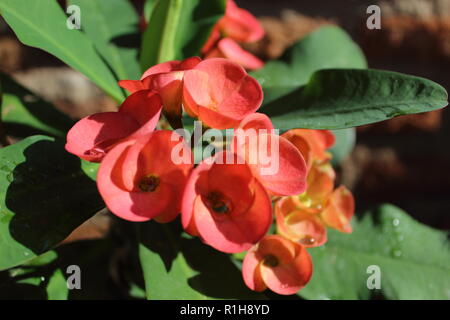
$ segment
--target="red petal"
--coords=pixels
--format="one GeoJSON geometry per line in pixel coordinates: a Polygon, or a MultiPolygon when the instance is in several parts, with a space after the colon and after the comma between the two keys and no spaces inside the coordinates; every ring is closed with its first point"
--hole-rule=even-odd
{"type": "Polygon", "coordinates": [[[151,75],[170,72],[175,71],[181,71],[190,69],[196,66],[201,60],[199,57],[191,57],[181,61],[177,60],[173,61],[164,62],[151,67],[144,72],[141,78],[141,80],[151,75]]]}
{"type": "Polygon", "coordinates": [[[143,82],[139,80],[120,80],[118,83],[118,85],[131,93],[134,93],[138,91],[147,89],[143,82]]]}
{"type": "Polygon", "coordinates": [[[99,162],[101,161],[109,148],[120,139],[129,135],[139,127],[138,122],[128,115],[115,112],[107,112],[103,113],[98,113],[84,118],[77,122],[69,131],[67,135],[67,141],[65,147],[67,151],[80,157],[88,161],[99,162]]]}
{"type": "Polygon", "coordinates": [[[148,134],[154,130],[159,120],[162,107],[162,102],[160,96],[157,94],[148,90],[144,90],[133,93],[125,100],[119,110],[119,113],[128,115],[136,120],[140,124],[140,129],[132,134],[135,137],[148,134]]]}
{"type": "Polygon", "coordinates": [[[260,40],[264,35],[264,30],[258,20],[248,11],[238,7],[232,0],[228,0],[227,5],[225,17],[219,21],[219,26],[223,33],[237,41],[244,42],[252,42],[260,40]]]}
{"type": "Polygon", "coordinates": [[[237,142],[238,148],[238,154],[244,157],[254,172],[255,175],[261,182],[272,194],[279,195],[296,195],[304,192],[306,185],[307,168],[304,160],[298,149],[287,140],[277,135],[260,133],[257,138],[257,143],[246,140],[244,144],[237,142]]]}
{"type": "Polygon", "coordinates": [[[242,273],[245,284],[252,290],[260,292],[265,290],[267,288],[261,276],[260,269],[260,263],[261,261],[259,255],[256,254],[254,250],[250,250],[246,255],[243,262],[242,269],[242,273]]]}
{"type": "MultiPolygon", "coordinates": [[[[217,47],[223,57],[228,59],[240,65],[246,69],[251,70],[256,70],[261,68],[264,66],[264,62],[249,52],[241,48],[242,47],[231,38],[224,38],[217,43],[217,47]]],[[[207,56],[208,58],[213,56],[207,56]]]]}

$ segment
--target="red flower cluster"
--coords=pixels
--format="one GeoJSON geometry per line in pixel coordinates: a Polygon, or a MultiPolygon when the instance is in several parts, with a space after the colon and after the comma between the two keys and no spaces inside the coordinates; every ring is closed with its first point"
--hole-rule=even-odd
{"type": "Polygon", "coordinates": [[[248,11],[238,7],[233,0],[227,0],[225,16],[218,21],[213,30],[207,42],[202,49],[202,53],[205,58],[214,58],[219,57],[228,59],[239,64],[249,70],[255,70],[263,67],[264,63],[258,58],[241,48],[238,43],[249,43],[257,41],[263,38],[265,33],[258,20],[248,11]]]}
{"type": "Polygon", "coordinates": [[[117,112],[98,113],[80,120],[68,133],[66,150],[88,161],[101,162],[97,178],[98,189],[110,211],[122,218],[131,221],[145,221],[152,219],[164,223],[174,220],[180,213],[183,227],[190,234],[198,237],[205,243],[223,252],[236,253],[250,250],[244,261],[243,273],[246,284],[253,290],[262,290],[267,287],[280,294],[292,294],[305,285],[312,275],[312,261],[305,247],[322,244],[326,236],[324,227],[329,226],[346,232],[350,231],[349,221],[353,211],[353,198],[343,186],[333,191],[334,173],[329,163],[329,154],[325,151],[333,142],[334,136],[328,131],[292,130],[280,136],[276,133],[269,118],[263,114],[255,113],[262,103],[263,93],[260,85],[238,64],[222,58],[201,59],[191,58],[182,61],[171,61],[154,66],[145,72],[140,80],[124,80],[119,83],[131,93],[117,112]],[[155,130],[162,112],[173,119],[181,115],[183,109],[191,116],[202,121],[206,126],[217,129],[234,129],[234,137],[227,148],[204,160],[195,169],[190,146],[175,131],[155,130]],[[276,199],[276,217],[279,235],[266,236],[274,218],[272,203],[276,199]]]}

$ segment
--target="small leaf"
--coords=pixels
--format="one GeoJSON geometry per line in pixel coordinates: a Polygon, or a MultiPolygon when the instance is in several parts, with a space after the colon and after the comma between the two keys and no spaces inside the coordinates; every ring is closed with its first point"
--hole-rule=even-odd
{"type": "Polygon", "coordinates": [[[64,151],[64,143],[45,136],[32,136],[10,146],[0,149],[0,271],[18,265],[28,260],[51,249],[64,239],[77,227],[105,206],[98,193],[95,182],[88,177],[81,168],[79,159],[64,151]]]}
{"type": "Polygon", "coordinates": [[[316,72],[305,86],[300,87],[294,91],[263,106],[260,111],[270,116],[276,128],[283,130],[294,128],[325,129],[339,129],[353,127],[377,122],[389,119],[396,116],[431,111],[445,107],[448,103],[448,96],[446,90],[435,82],[421,78],[388,71],[370,70],[361,70],[331,69],[316,72]]]}
{"type": "Polygon", "coordinates": [[[152,221],[140,225],[141,242],[139,246],[140,259],[145,281],[147,299],[191,299],[195,300],[202,299],[259,299],[264,297],[260,294],[254,293],[245,287],[240,271],[232,261],[229,255],[219,252],[204,244],[198,239],[190,237],[180,231],[179,220],[169,225],[161,225],[152,221]]]}
{"type": "Polygon", "coordinates": [[[47,299],[50,300],[67,300],[69,293],[66,280],[61,270],[57,269],[50,277],[46,288],[47,294],[47,299]]]}
{"type": "Polygon", "coordinates": [[[165,0],[163,1],[157,1],[151,12],[151,17],[147,28],[143,35],[141,50],[141,69],[144,70],[156,64],[167,61],[184,59],[188,57],[199,55],[202,47],[208,38],[215,23],[223,16],[225,9],[225,0],[165,0]]]}
{"type": "Polygon", "coordinates": [[[300,296],[309,299],[369,299],[372,295],[381,293],[378,289],[368,290],[367,281],[371,274],[367,272],[368,267],[373,265],[379,266],[381,273],[381,291],[387,299],[439,299],[448,300],[450,296],[450,249],[446,232],[437,231],[414,220],[400,209],[391,205],[383,205],[371,215],[367,213],[361,221],[354,221],[353,234],[344,234],[333,231],[329,232],[329,239],[325,246],[309,250],[313,257],[314,273],[311,282],[299,292],[300,296]]]}
{"type": "Polygon", "coordinates": [[[0,80],[2,83],[4,94],[3,101],[1,105],[1,116],[5,126],[6,133],[18,137],[24,137],[38,133],[43,133],[59,137],[65,137],[66,133],[74,123],[69,117],[58,111],[55,107],[43,100],[27,89],[23,87],[7,76],[0,73],[0,80]]]}
{"type": "Polygon", "coordinates": [[[0,3],[0,13],[9,25],[14,31],[21,42],[27,45],[41,49],[55,56],[73,68],[81,72],[115,99],[121,101],[125,96],[117,84],[113,74],[96,51],[92,42],[85,34],[78,30],[71,30],[67,27],[66,22],[68,18],[60,7],[57,1],[51,0],[30,1],[28,0],[2,0],[0,3]]]}
{"type": "Polygon", "coordinates": [[[127,0],[70,0],[69,3],[80,6],[82,14],[82,25],[84,33],[89,37],[101,55],[112,69],[115,74],[117,79],[138,79],[140,76],[140,67],[138,61],[139,31],[138,27],[139,21],[138,16],[131,3],[127,0]]]}

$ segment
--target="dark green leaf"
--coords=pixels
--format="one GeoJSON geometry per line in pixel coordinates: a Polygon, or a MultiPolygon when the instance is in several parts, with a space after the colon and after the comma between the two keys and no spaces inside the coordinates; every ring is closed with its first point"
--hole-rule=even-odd
{"type": "Polygon", "coordinates": [[[85,34],[76,29],[72,30],[67,27],[66,22],[68,18],[58,4],[57,1],[51,0],[30,1],[28,0],[2,0],[0,3],[0,12],[3,17],[16,34],[21,42],[27,45],[39,48],[50,53],[77,70],[81,72],[115,99],[119,101],[124,98],[123,93],[117,84],[113,74],[105,63],[96,51],[93,44],[85,34]]]}
{"type": "Polygon", "coordinates": [[[366,299],[381,292],[375,289],[371,290],[367,289],[367,280],[372,273],[367,273],[367,268],[372,265],[379,266],[381,273],[381,291],[386,298],[393,299],[439,299],[448,300],[450,296],[450,250],[446,232],[434,230],[417,222],[400,209],[391,205],[383,205],[371,215],[367,215],[360,221],[354,221],[354,230],[352,234],[344,234],[331,231],[326,246],[310,249],[314,264],[314,274],[310,283],[298,293],[303,297],[309,299],[366,299]]]}
{"type": "Polygon", "coordinates": [[[55,249],[33,259],[21,266],[0,272],[0,299],[42,299],[56,300],[117,299],[119,289],[112,284],[110,269],[117,267],[116,263],[111,263],[113,257],[118,251],[118,247],[113,246],[114,242],[108,239],[92,240],[79,241],[62,245],[55,249]],[[72,265],[80,266],[81,276],[81,289],[68,290],[67,281],[73,273],[67,272],[67,268],[72,265]]]}
{"type": "Polygon", "coordinates": [[[77,227],[103,207],[103,203],[97,191],[96,184],[81,169],[80,160],[64,150],[64,144],[49,137],[43,136],[32,136],[13,145],[0,149],[0,271],[20,264],[52,248],[65,238],[77,227]]]}
{"type": "Polygon", "coordinates": [[[331,26],[327,26],[319,29],[298,42],[285,52],[285,53],[279,60],[271,61],[265,64],[265,67],[251,74],[261,83],[265,96],[264,105],[290,92],[307,83],[313,73],[321,69],[340,68],[346,68],[363,69],[367,67],[365,58],[361,50],[345,31],[337,27],[331,26]]]}
{"type": "Polygon", "coordinates": [[[82,14],[82,27],[84,32],[91,40],[101,55],[112,69],[118,79],[138,79],[140,76],[140,67],[138,61],[139,31],[138,26],[139,22],[139,18],[132,5],[128,0],[70,0],[69,3],[80,6],[82,14]]]}
{"type": "Polygon", "coordinates": [[[294,128],[327,129],[339,129],[358,126],[390,119],[396,116],[430,111],[446,107],[448,96],[446,90],[438,84],[429,80],[421,78],[388,71],[370,70],[355,70],[331,69],[316,72],[311,78],[308,84],[300,87],[294,91],[263,106],[260,111],[270,116],[276,128],[283,130],[294,128]]]}
{"type": "Polygon", "coordinates": [[[144,274],[147,297],[149,299],[238,299],[262,298],[263,296],[253,292],[246,288],[239,270],[228,255],[216,251],[195,238],[191,238],[181,232],[179,226],[180,222],[176,221],[170,225],[163,225],[152,222],[141,224],[141,241],[139,248],[141,264],[144,274]]]}
{"type": "Polygon", "coordinates": [[[0,73],[0,80],[2,83],[4,93],[3,102],[1,105],[1,116],[4,123],[7,134],[19,137],[25,137],[31,134],[42,133],[60,137],[65,137],[66,133],[74,123],[71,119],[56,109],[50,104],[43,100],[27,89],[23,87],[7,76],[0,73]]]}
{"type": "Polygon", "coordinates": [[[143,36],[140,61],[142,70],[146,70],[150,66],[167,61],[187,58],[187,57],[199,55],[202,47],[208,38],[213,26],[224,14],[225,4],[225,0],[166,0],[158,1],[154,6],[148,26],[143,36]]]}

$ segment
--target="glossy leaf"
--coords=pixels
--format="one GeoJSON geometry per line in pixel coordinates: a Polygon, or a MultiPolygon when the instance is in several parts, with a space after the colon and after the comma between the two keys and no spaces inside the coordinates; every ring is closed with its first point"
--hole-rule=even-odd
{"type": "Polygon", "coordinates": [[[262,84],[265,96],[264,104],[268,104],[275,99],[295,90],[299,87],[307,83],[313,73],[321,69],[340,68],[344,68],[363,69],[367,67],[366,60],[361,50],[345,31],[336,26],[325,26],[310,34],[288,49],[279,60],[269,61],[263,68],[251,74],[262,84]]]}
{"type": "Polygon", "coordinates": [[[372,214],[368,214],[360,221],[354,221],[353,234],[344,234],[336,232],[330,232],[327,244],[322,247],[310,249],[314,264],[314,273],[311,282],[299,292],[300,296],[309,299],[367,299],[374,295],[380,295],[380,291],[387,299],[439,299],[448,300],[450,287],[450,249],[446,232],[434,230],[414,220],[399,208],[391,205],[383,205],[372,214]],[[379,266],[381,278],[381,289],[369,290],[367,286],[368,278],[373,275],[373,271],[367,272],[369,266],[379,266]]]}
{"type": "Polygon", "coordinates": [[[307,84],[286,95],[263,106],[260,111],[270,116],[276,128],[283,130],[294,128],[327,129],[339,129],[358,126],[386,120],[397,116],[431,111],[445,107],[448,103],[448,96],[446,90],[435,82],[421,78],[388,71],[344,69],[330,69],[316,72],[307,84]]]}
{"type": "Polygon", "coordinates": [[[52,0],[29,1],[27,0],[2,0],[0,3],[0,13],[9,25],[14,31],[21,42],[27,45],[44,50],[55,56],[73,68],[81,72],[115,99],[120,101],[124,97],[123,93],[117,84],[114,76],[103,60],[99,55],[90,39],[84,33],[79,30],[73,29],[69,29],[66,23],[68,18],[56,1],[52,0]]]}
{"type": "Polygon", "coordinates": [[[139,22],[138,15],[131,3],[127,0],[70,0],[69,3],[79,6],[82,13],[82,27],[83,31],[91,40],[99,52],[114,72],[117,79],[138,79],[140,75],[140,67],[138,61],[139,31],[138,26],[139,22]]]}
{"type": "Polygon", "coordinates": [[[104,205],[97,191],[96,184],[81,169],[80,160],[64,150],[63,142],[44,136],[32,136],[10,146],[0,149],[0,271],[20,264],[51,249],[70,234],[77,227],[101,209],[104,205]]]}
{"type": "Polygon", "coordinates": [[[18,137],[24,137],[38,133],[43,133],[60,137],[65,137],[66,133],[74,123],[72,120],[62,113],[49,103],[43,100],[33,93],[16,82],[6,75],[0,74],[0,80],[2,83],[4,94],[3,101],[1,105],[1,116],[5,126],[6,133],[18,137]]]}
{"type": "Polygon", "coordinates": [[[180,222],[177,221],[169,225],[162,225],[152,221],[140,225],[141,242],[139,246],[139,253],[145,281],[147,299],[179,299],[183,300],[190,299],[198,300],[207,299],[253,299],[264,298],[261,294],[254,293],[245,287],[240,271],[231,260],[230,256],[219,252],[204,244],[198,238],[192,238],[182,233],[179,227],[180,222]]]}
{"type": "Polygon", "coordinates": [[[153,65],[170,60],[178,60],[193,56],[199,55],[202,47],[208,38],[213,26],[224,13],[225,9],[225,0],[159,0],[153,7],[150,20],[146,30],[143,35],[140,60],[141,64],[141,69],[144,70],[153,65]]]}

